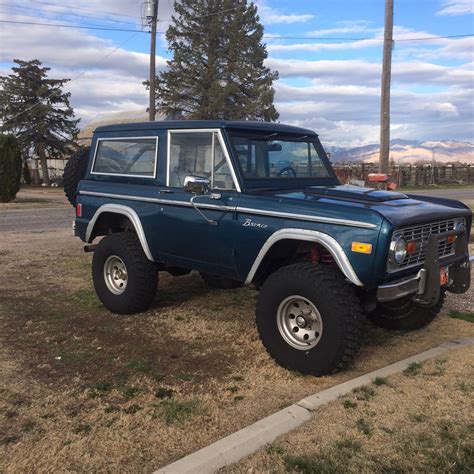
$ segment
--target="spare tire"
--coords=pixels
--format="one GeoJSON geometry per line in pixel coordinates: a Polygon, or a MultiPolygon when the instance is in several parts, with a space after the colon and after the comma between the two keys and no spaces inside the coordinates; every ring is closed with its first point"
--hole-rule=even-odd
{"type": "Polygon", "coordinates": [[[72,205],[75,206],[77,197],[77,187],[79,183],[85,176],[87,168],[90,149],[90,147],[81,147],[71,155],[65,166],[63,179],[64,181],[64,190],[67,198],[72,205]]]}

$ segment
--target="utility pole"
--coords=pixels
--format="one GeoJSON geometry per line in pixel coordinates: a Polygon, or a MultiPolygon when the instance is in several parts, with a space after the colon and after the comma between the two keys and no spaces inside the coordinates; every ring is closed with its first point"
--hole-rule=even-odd
{"type": "Polygon", "coordinates": [[[435,152],[435,148],[433,148],[432,151],[432,185],[435,185],[435,152]]]}
{"type": "Polygon", "coordinates": [[[380,147],[379,172],[388,174],[389,168],[390,134],[390,96],[391,74],[391,67],[393,43],[393,22],[394,0],[385,0],[385,7],[384,43],[383,54],[382,78],[381,83],[381,106],[380,129],[380,147]]]}
{"type": "Polygon", "coordinates": [[[146,16],[148,23],[151,27],[150,59],[149,82],[149,120],[154,121],[156,116],[155,95],[156,60],[156,42],[157,22],[158,4],[159,0],[149,0],[146,4],[146,16]]]}

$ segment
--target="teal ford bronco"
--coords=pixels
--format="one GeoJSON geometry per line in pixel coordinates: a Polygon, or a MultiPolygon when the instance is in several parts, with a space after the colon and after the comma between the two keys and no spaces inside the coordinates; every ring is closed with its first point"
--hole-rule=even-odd
{"type": "Polygon", "coordinates": [[[220,121],[171,121],[121,124],[96,128],[90,148],[81,149],[69,160],[65,174],[65,192],[76,210],[75,234],[86,243],[86,251],[93,251],[92,276],[98,297],[111,312],[127,314],[145,311],[154,301],[160,270],[179,276],[196,270],[211,287],[230,289],[243,285],[254,285],[259,291],[256,313],[257,329],[268,352],[280,365],[306,374],[323,375],[342,368],[358,351],[366,315],[380,326],[399,329],[417,329],[431,322],[442,308],[446,292],[465,293],[470,286],[470,261],[467,248],[473,213],[459,201],[341,185],[315,132],[274,122],[220,121]]]}

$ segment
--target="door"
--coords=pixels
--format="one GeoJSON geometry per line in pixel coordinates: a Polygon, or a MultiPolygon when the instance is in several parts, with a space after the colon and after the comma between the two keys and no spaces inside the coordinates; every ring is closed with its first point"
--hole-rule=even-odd
{"type": "Polygon", "coordinates": [[[237,224],[235,210],[239,196],[235,176],[219,130],[177,130],[168,132],[167,192],[161,192],[159,205],[161,241],[160,247],[163,259],[167,263],[209,272],[228,277],[236,277],[235,262],[235,253],[232,236],[237,224]],[[209,179],[211,192],[220,195],[219,199],[213,199],[207,195],[194,197],[193,201],[204,216],[199,213],[191,202],[193,195],[184,191],[184,179],[190,175],[209,179]]]}

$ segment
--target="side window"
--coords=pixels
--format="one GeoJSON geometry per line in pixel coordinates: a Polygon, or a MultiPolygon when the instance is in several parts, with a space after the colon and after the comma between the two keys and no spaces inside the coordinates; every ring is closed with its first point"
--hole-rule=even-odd
{"type": "Polygon", "coordinates": [[[157,152],[157,138],[134,138],[127,139],[102,139],[98,141],[95,159],[92,173],[101,174],[122,175],[138,177],[155,177],[157,152]]]}
{"type": "Polygon", "coordinates": [[[212,189],[235,189],[231,173],[224,153],[220,145],[217,133],[213,132],[170,132],[169,180],[169,186],[174,187],[183,187],[185,176],[192,175],[204,177],[210,179],[212,189]]]}

